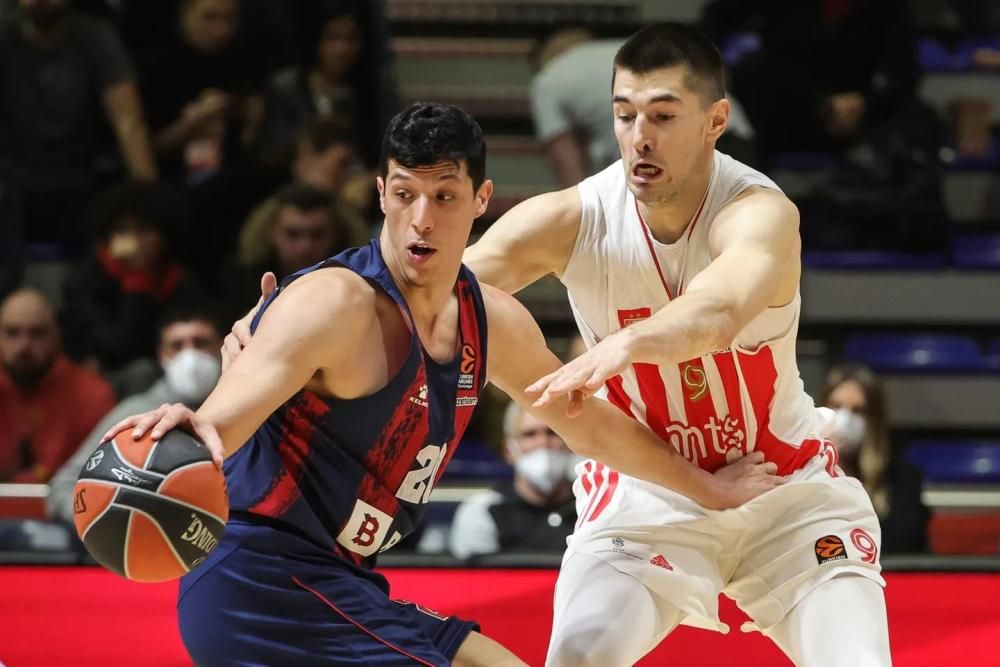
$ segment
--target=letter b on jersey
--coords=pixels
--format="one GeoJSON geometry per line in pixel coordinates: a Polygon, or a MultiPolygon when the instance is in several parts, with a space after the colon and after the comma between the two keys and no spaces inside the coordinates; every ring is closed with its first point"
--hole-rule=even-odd
{"type": "Polygon", "coordinates": [[[337,538],[337,542],[346,549],[354,553],[367,557],[377,552],[381,546],[392,523],[392,517],[359,499],[355,504],[352,514],[337,538]]]}

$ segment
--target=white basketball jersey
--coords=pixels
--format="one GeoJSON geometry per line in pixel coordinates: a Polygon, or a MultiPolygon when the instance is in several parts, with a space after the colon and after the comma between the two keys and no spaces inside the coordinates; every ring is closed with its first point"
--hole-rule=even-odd
{"type": "MultiPolygon", "coordinates": [[[[787,305],[766,310],[740,331],[732,347],[669,367],[638,363],[607,382],[604,392],[608,401],[647,426],[689,460],[710,472],[757,448],[785,474],[800,468],[821,450],[827,419],[805,392],[796,365],[795,344],[800,308],[799,294],[787,305]]],[[[709,230],[721,208],[752,185],[779,189],[768,177],[717,151],[709,186],[701,208],[676,244],[665,245],[656,241],[639,214],[635,198],[627,188],[621,160],[578,184],[583,210],[579,235],[562,279],[567,288],[576,322],[588,347],[624,327],[659,311],[710,263],[709,230]]]]}

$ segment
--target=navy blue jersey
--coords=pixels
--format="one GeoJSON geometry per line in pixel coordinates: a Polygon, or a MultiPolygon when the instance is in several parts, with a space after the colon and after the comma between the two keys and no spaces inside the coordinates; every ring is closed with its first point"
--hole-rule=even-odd
{"type": "MultiPolygon", "coordinates": [[[[225,462],[231,512],[254,515],[273,525],[289,528],[355,565],[371,568],[377,555],[409,534],[420,521],[432,490],[456,450],[485,382],[487,325],[480,287],[471,272],[463,265],[454,289],[459,301],[459,339],[455,359],[441,365],[426,354],[416,334],[412,335],[409,353],[401,369],[384,388],[369,396],[348,400],[326,398],[306,389],[300,390],[269,417],[244,446],[225,462]]],[[[351,249],[284,280],[282,288],[302,275],[326,267],[345,267],[355,272],[392,297],[409,320],[410,312],[382,257],[378,240],[364,247],[351,249]]],[[[261,314],[281,293],[280,287],[262,307],[261,314]]],[[[260,313],[251,325],[255,330],[260,313]]]]}

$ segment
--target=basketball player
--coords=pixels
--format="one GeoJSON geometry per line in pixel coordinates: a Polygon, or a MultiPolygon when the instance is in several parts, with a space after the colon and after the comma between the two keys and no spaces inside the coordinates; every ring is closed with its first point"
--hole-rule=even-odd
{"type": "MultiPolygon", "coordinates": [[[[526,405],[531,405],[522,390],[541,373],[560,367],[528,312],[508,294],[480,285],[461,261],[474,218],[485,211],[493,186],[485,177],[485,146],[479,126],[464,111],[446,105],[416,104],[392,119],[384,138],[378,191],[386,219],[379,239],[291,276],[264,302],[253,320],[254,340],[228,368],[197,414],[177,403],[121,422],[110,433],[131,427],[136,437],[151,430],[154,438],[179,425],[196,433],[225,465],[231,513],[222,541],[202,565],[183,579],[178,606],[182,639],[198,665],[260,664],[283,665],[491,665],[522,664],[511,653],[477,632],[473,623],[390,600],[385,579],[371,570],[378,554],[406,536],[420,519],[433,487],[455,450],[487,378],[526,405]]],[[[688,463],[645,428],[602,402],[589,401],[576,419],[567,418],[568,400],[559,398],[536,412],[579,449],[656,485],[669,486],[711,508],[734,507],[780,484],[773,465],[749,457],[712,475],[688,463]]]]}
{"type": "Polygon", "coordinates": [[[727,632],[717,615],[717,595],[724,590],[797,665],[890,665],[887,623],[879,561],[880,529],[863,486],[838,471],[835,448],[823,437],[831,417],[806,395],[796,367],[795,344],[799,314],[800,247],[797,209],[768,177],[714,150],[729,118],[719,51],[696,29],[667,23],[640,30],[623,45],[614,58],[613,121],[622,160],[569,189],[528,199],[503,216],[464,256],[482,282],[512,293],[552,272],[567,286],[575,318],[589,351],[528,387],[536,408],[550,408],[564,395],[597,393],[645,425],[704,470],[712,471],[753,452],[762,453],[789,482],[727,513],[714,511],[685,496],[620,473],[607,461],[586,461],[575,487],[580,520],[563,560],[555,595],[555,617],[548,658],[549,665],[632,665],[681,623],[727,632]]]}

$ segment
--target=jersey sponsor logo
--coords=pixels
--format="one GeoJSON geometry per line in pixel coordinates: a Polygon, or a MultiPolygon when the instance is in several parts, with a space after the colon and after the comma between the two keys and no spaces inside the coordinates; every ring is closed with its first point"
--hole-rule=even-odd
{"type": "Polygon", "coordinates": [[[835,535],[828,535],[818,539],[815,544],[815,553],[819,564],[823,564],[827,562],[847,559],[846,551],[844,543],[842,539],[835,535]]]}
{"type": "Polygon", "coordinates": [[[417,396],[413,396],[409,397],[410,402],[425,408],[428,408],[428,388],[426,384],[423,384],[418,391],[417,396]]]}
{"type": "Polygon", "coordinates": [[[694,464],[709,459],[709,442],[714,453],[725,455],[728,461],[732,456],[733,460],[739,456],[729,454],[732,450],[743,455],[747,438],[739,419],[728,415],[720,420],[713,415],[701,428],[697,426],[689,426],[681,422],[672,422],[666,426],[666,440],[679,453],[694,464]]]}
{"type": "Polygon", "coordinates": [[[99,465],[102,460],[104,456],[104,450],[97,450],[88,460],[85,467],[87,471],[92,471],[99,465]]]}
{"type": "Polygon", "coordinates": [[[475,376],[474,374],[476,362],[476,356],[474,347],[468,343],[462,345],[461,353],[460,372],[458,379],[458,389],[475,389],[475,376]]]}
{"type": "Polygon", "coordinates": [[[649,561],[651,565],[657,567],[671,571],[674,570],[673,566],[669,563],[665,557],[660,554],[655,554],[649,561]]]}
{"type": "Polygon", "coordinates": [[[688,391],[688,397],[693,402],[697,402],[706,396],[708,392],[708,385],[706,375],[703,369],[691,363],[687,363],[683,367],[681,375],[683,383],[688,391]]]}
{"type": "Polygon", "coordinates": [[[857,528],[851,531],[850,536],[852,543],[856,549],[862,553],[861,561],[871,564],[876,564],[878,555],[878,548],[873,538],[867,532],[859,528],[857,528]]]}
{"type": "Polygon", "coordinates": [[[194,546],[206,553],[211,551],[218,545],[218,540],[208,527],[202,522],[198,516],[193,513],[191,515],[192,520],[185,532],[180,536],[182,540],[190,543],[194,546]]]}
{"type": "Polygon", "coordinates": [[[475,406],[478,402],[478,398],[474,396],[470,397],[456,397],[456,407],[462,407],[475,406]]]}
{"type": "Polygon", "coordinates": [[[382,546],[385,541],[393,520],[391,516],[357,498],[351,514],[337,538],[338,544],[350,551],[365,557],[375,554],[382,546]]]}
{"type": "Polygon", "coordinates": [[[419,451],[415,458],[416,468],[409,471],[403,480],[395,495],[400,499],[415,504],[423,504],[428,502],[439,469],[447,453],[447,443],[440,445],[428,444],[419,451]]]}

